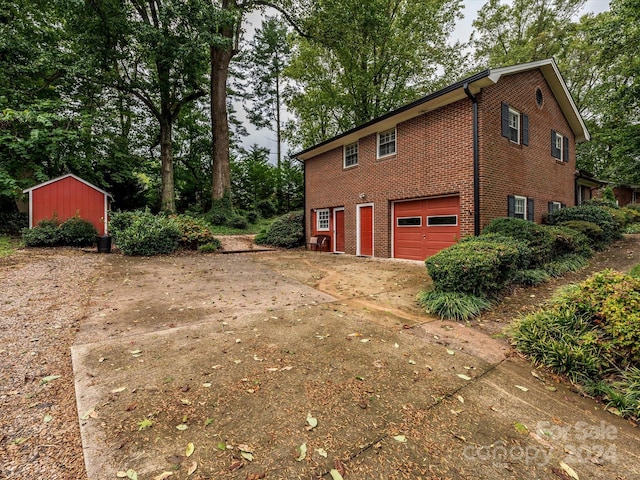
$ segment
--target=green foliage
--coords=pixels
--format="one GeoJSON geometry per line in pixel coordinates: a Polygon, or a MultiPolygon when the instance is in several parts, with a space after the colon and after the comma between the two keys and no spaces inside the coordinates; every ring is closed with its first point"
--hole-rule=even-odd
{"type": "Polygon", "coordinates": [[[248,210],[256,208],[258,203],[271,198],[276,190],[278,170],[269,161],[269,151],[264,148],[253,144],[248,153],[241,155],[238,159],[231,162],[231,177],[234,207],[239,209],[248,210]]]}
{"type": "Polygon", "coordinates": [[[251,210],[246,213],[246,217],[247,221],[251,224],[255,224],[259,219],[260,215],[258,211],[254,210],[251,210]]]}
{"type": "Polygon", "coordinates": [[[0,258],[6,256],[13,254],[18,246],[19,246],[19,242],[18,242],[10,237],[0,235],[0,258]]]}
{"type": "Polygon", "coordinates": [[[551,277],[560,277],[566,273],[577,271],[587,266],[588,262],[583,255],[576,254],[568,254],[551,261],[544,265],[543,268],[551,277]]]}
{"type": "Polygon", "coordinates": [[[624,233],[629,234],[640,234],[640,222],[636,222],[638,223],[633,223],[628,225],[624,230],[624,233]]]}
{"type": "Polygon", "coordinates": [[[635,278],[640,278],[640,263],[636,265],[630,270],[630,271],[629,275],[635,278]]]}
{"type": "Polygon", "coordinates": [[[484,298],[472,295],[455,292],[427,291],[422,291],[417,296],[418,303],[429,313],[437,315],[441,318],[446,319],[460,320],[464,321],[476,316],[490,308],[491,303],[484,298]]]}
{"type": "Polygon", "coordinates": [[[196,250],[201,245],[208,244],[215,241],[214,235],[206,221],[204,219],[192,217],[187,215],[172,215],[168,218],[171,220],[181,233],[180,246],[186,249],[196,250]]]}
{"type": "Polygon", "coordinates": [[[599,395],[626,416],[638,417],[640,413],[640,384],[638,375],[640,362],[640,279],[608,270],[596,274],[580,284],[557,294],[547,308],[519,319],[509,330],[515,347],[532,358],[535,362],[565,374],[573,381],[582,383],[588,392],[599,395]]]}
{"type": "Polygon", "coordinates": [[[616,239],[620,237],[620,228],[609,210],[605,207],[601,207],[587,204],[558,210],[548,215],[548,223],[553,225],[568,221],[579,220],[594,223],[602,229],[602,242],[607,245],[616,239]]]}
{"type": "Polygon", "coordinates": [[[198,246],[198,251],[202,253],[213,253],[217,251],[221,248],[221,242],[217,239],[214,238],[211,242],[204,244],[198,246]]]}
{"type": "Polygon", "coordinates": [[[554,243],[554,235],[546,226],[537,224],[526,220],[515,218],[496,218],[483,230],[483,234],[490,233],[495,233],[510,237],[520,241],[526,241],[531,250],[530,259],[530,263],[532,267],[540,266],[552,259],[554,243]]]}
{"type": "Polygon", "coordinates": [[[520,270],[515,273],[512,279],[512,283],[518,284],[526,286],[534,286],[549,281],[551,277],[547,271],[542,269],[529,269],[525,270],[520,270]]]}
{"type": "Polygon", "coordinates": [[[182,233],[174,221],[167,217],[159,215],[155,216],[149,212],[123,212],[121,213],[113,213],[111,217],[111,230],[116,246],[126,255],[133,255],[148,256],[171,253],[176,250],[182,237],[182,233]]]}
{"type": "Polygon", "coordinates": [[[552,248],[552,259],[557,259],[566,255],[573,254],[579,255],[585,258],[589,258],[593,255],[593,251],[591,247],[589,238],[583,233],[577,229],[573,229],[563,224],[555,226],[544,226],[554,236],[554,242],[552,248]]]}
{"type": "Polygon", "coordinates": [[[303,220],[304,211],[294,211],[276,218],[270,226],[268,230],[257,235],[255,239],[255,243],[263,245],[269,245],[287,248],[293,248],[305,245],[303,220]]]}
{"type": "Polygon", "coordinates": [[[595,223],[582,220],[571,220],[558,223],[558,227],[563,227],[570,228],[583,234],[586,236],[588,242],[588,246],[596,250],[602,250],[606,245],[605,237],[603,233],[603,229],[595,223]]]}
{"type": "Polygon", "coordinates": [[[256,203],[256,208],[260,213],[263,218],[270,218],[274,216],[277,212],[277,208],[271,199],[262,199],[256,203]]]}
{"type": "Polygon", "coordinates": [[[239,229],[243,230],[247,228],[248,226],[248,222],[246,218],[241,215],[235,215],[230,218],[228,222],[228,226],[239,229]]]}
{"type": "Polygon", "coordinates": [[[495,295],[508,284],[522,262],[520,250],[513,245],[505,242],[488,240],[481,237],[469,237],[469,239],[454,245],[425,260],[428,272],[435,284],[436,290],[451,292],[465,293],[477,296],[486,296],[495,295]]]}
{"type": "Polygon", "coordinates": [[[71,246],[80,247],[89,246],[95,244],[98,235],[98,231],[92,223],[77,216],[68,219],[62,223],[59,227],[62,244],[71,246]]]}
{"type": "Polygon", "coordinates": [[[30,229],[28,228],[23,229],[22,234],[22,239],[26,247],[52,247],[62,245],[62,234],[59,228],[60,222],[56,219],[47,219],[41,221],[34,227],[30,229]]]}
{"type": "Polygon", "coordinates": [[[17,212],[0,212],[0,235],[16,235],[20,233],[22,229],[28,227],[28,214],[17,212]]]}
{"type": "Polygon", "coordinates": [[[612,187],[611,186],[607,186],[602,192],[602,193],[601,197],[603,201],[610,203],[611,206],[617,208],[617,201],[612,187]]]}

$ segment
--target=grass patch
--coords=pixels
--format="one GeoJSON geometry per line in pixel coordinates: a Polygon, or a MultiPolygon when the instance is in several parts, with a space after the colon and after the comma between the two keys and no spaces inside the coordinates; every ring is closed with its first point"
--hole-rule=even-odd
{"type": "Polygon", "coordinates": [[[527,270],[521,270],[515,273],[512,279],[513,283],[526,286],[534,286],[549,281],[551,277],[547,271],[540,269],[529,269],[527,270]]]}
{"type": "Polygon", "coordinates": [[[634,277],[635,278],[640,278],[640,263],[636,265],[630,270],[630,276],[634,277]]]}
{"type": "Polygon", "coordinates": [[[580,270],[588,265],[588,260],[582,256],[577,254],[568,254],[544,265],[544,269],[551,277],[560,277],[566,273],[580,270]]]}
{"type": "Polygon", "coordinates": [[[640,223],[634,223],[627,225],[624,230],[624,233],[629,234],[640,234],[640,223]]]}
{"type": "Polygon", "coordinates": [[[14,253],[16,249],[20,247],[21,243],[19,240],[8,236],[0,236],[0,257],[8,256],[14,253]]]}
{"type": "Polygon", "coordinates": [[[490,308],[491,302],[481,297],[468,294],[453,292],[431,291],[422,291],[417,296],[417,301],[427,312],[437,315],[441,318],[465,321],[480,314],[481,312],[490,308]]]}
{"type": "Polygon", "coordinates": [[[511,326],[508,333],[515,348],[527,355],[533,362],[565,375],[573,382],[581,385],[587,393],[601,398],[617,414],[636,419],[640,418],[640,279],[607,270],[596,274],[578,285],[564,289],[555,295],[552,301],[545,309],[528,315],[520,319],[511,326]]]}

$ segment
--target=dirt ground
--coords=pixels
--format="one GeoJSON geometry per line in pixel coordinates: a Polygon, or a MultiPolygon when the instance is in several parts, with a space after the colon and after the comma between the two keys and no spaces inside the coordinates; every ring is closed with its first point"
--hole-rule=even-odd
{"type": "Polygon", "coordinates": [[[239,479],[326,479],[334,468],[347,479],[512,478],[569,478],[557,459],[576,458],[575,452],[554,450],[554,465],[519,458],[502,464],[479,462],[466,448],[504,442],[513,449],[552,442],[530,428],[529,437],[514,426],[514,418],[577,428],[578,420],[560,419],[568,409],[616,430],[618,456],[591,455],[579,478],[639,478],[640,442],[635,427],[607,413],[591,399],[584,399],[559,379],[541,372],[534,377],[525,361],[513,357],[505,340],[495,337],[513,317],[540,304],[559,284],[577,280],[605,267],[626,271],[640,261],[640,236],[630,236],[595,257],[589,269],[532,289],[514,289],[500,306],[466,326],[433,320],[415,305],[415,294],[429,285],[422,263],[364,259],[305,251],[252,253],[239,255],[182,255],[148,258],[132,258],[66,249],[21,251],[0,261],[0,357],[3,366],[0,376],[0,478],[86,479],[112,479],[121,471],[140,478],[239,479]],[[542,410],[524,391],[550,394],[555,395],[542,410]]]}

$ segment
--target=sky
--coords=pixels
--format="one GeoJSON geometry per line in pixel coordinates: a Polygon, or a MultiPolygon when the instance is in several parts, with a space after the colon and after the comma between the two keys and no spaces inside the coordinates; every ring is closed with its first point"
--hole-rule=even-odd
{"type": "MultiPolygon", "coordinates": [[[[249,135],[242,142],[245,148],[249,148],[254,143],[269,149],[271,151],[270,160],[275,163],[276,148],[275,133],[265,129],[257,130],[245,119],[243,110],[241,106],[237,105],[238,115],[246,126],[249,135]]],[[[468,41],[473,29],[472,24],[473,20],[477,17],[477,13],[488,0],[466,0],[463,2],[464,8],[463,13],[464,17],[457,24],[451,38],[452,42],[459,40],[463,42],[468,41]]],[[[587,0],[584,6],[576,16],[575,21],[588,12],[599,13],[609,9],[609,0],[587,0]]],[[[260,26],[262,14],[254,13],[247,18],[246,29],[246,35],[252,35],[254,29],[260,26]]],[[[287,148],[283,145],[283,155],[287,154],[287,148]]],[[[272,13],[267,12],[267,15],[274,15],[275,11],[272,13]]],[[[509,0],[505,3],[513,3],[509,0]]]]}

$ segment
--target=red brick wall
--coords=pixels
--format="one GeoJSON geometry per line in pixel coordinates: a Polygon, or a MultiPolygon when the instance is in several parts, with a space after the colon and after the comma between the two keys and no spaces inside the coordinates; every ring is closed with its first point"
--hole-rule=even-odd
{"type": "Polygon", "coordinates": [[[345,252],[356,254],[356,204],[374,203],[374,256],[391,257],[391,201],[449,194],[460,194],[462,214],[460,220],[462,235],[473,233],[472,119],[471,104],[467,99],[397,125],[396,154],[382,159],[376,159],[376,134],[359,139],[359,162],[357,166],[343,169],[343,154],[342,147],[305,161],[306,180],[307,232],[316,232],[312,209],[345,206],[345,252]],[[361,193],[365,193],[365,198],[360,198],[361,193]]]}
{"type": "MultiPolygon", "coordinates": [[[[359,139],[359,165],[343,169],[343,148],[337,148],[306,161],[306,189],[307,233],[315,234],[314,209],[345,206],[345,252],[356,254],[356,204],[374,203],[374,256],[391,257],[391,201],[454,194],[460,195],[460,231],[462,236],[474,234],[472,106],[471,100],[465,99],[397,125],[396,155],[376,160],[376,134],[359,139]]],[[[493,218],[507,215],[507,195],[517,195],[535,198],[535,220],[539,223],[549,201],[558,201],[572,206],[574,202],[575,142],[574,137],[543,76],[538,70],[504,77],[495,85],[485,89],[477,95],[479,103],[479,131],[481,194],[481,227],[485,226],[493,218]],[[529,146],[515,145],[501,135],[501,104],[502,100],[529,116],[529,146]],[[551,156],[551,128],[570,138],[569,163],[560,163],[551,156]],[[542,89],[543,107],[536,106],[536,87],[542,89]]]]}
{"type": "Polygon", "coordinates": [[[548,202],[555,201],[571,206],[575,204],[574,183],[576,166],[575,159],[575,138],[566,120],[542,74],[537,70],[504,77],[495,85],[484,89],[479,95],[480,193],[481,228],[485,226],[494,218],[507,215],[507,195],[525,196],[534,198],[534,220],[539,223],[544,212],[548,211],[548,202]],[[513,144],[508,138],[501,136],[501,104],[504,100],[512,107],[529,116],[529,146],[513,144]],[[560,162],[551,156],[551,132],[552,128],[569,138],[569,162],[560,162]],[[543,103],[541,108],[536,102],[536,88],[542,89],[543,103]]]}

